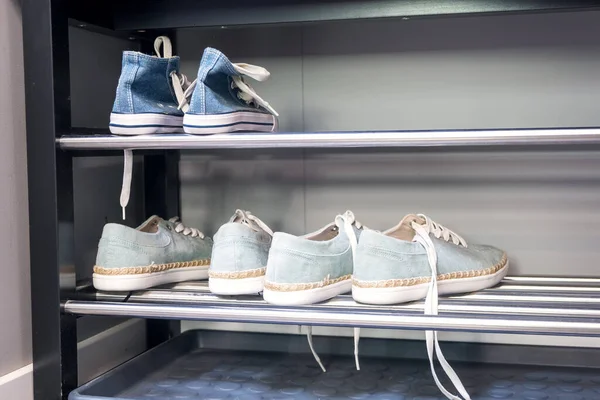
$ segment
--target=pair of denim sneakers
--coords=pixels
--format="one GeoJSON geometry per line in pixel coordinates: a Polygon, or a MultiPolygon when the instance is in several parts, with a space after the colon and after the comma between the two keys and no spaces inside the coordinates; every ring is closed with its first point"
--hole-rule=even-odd
{"type": "Polygon", "coordinates": [[[180,73],[180,57],[172,55],[172,46],[168,37],[160,36],[155,40],[154,47],[157,56],[147,55],[139,52],[127,51],[123,53],[121,74],[118,83],[114,105],[110,117],[110,130],[113,134],[124,135],[132,135],[185,132],[192,134],[209,134],[239,131],[275,131],[277,127],[277,113],[267,102],[263,100],[245,80],[245,76],[260,81],[267,80],[270,75],[266,69],[258,66],[242,63],[232,63],[223,53],[213,48],[206,48],[201,59],[196,80],[190,82],[186,76],[180,73]]]}
{"type": "MultiPolygon", "coordinates": [[[[109,126],[111,133],[118,135],[141,135],[170,133],[213,134],[247,131],[269,132],[278,130],[278,114],[244,79],[251,78],[262,82],[271,75],[264,67],[243,63],[232,63],[223,53],[213,48],[205,48],[199,67],[197,79],[190,82],[186,76],[180,73],[180,57],[173,56],[171,41],[167,36],[159,36],[154,43],[156,56],[130,51],[123,52],[121,73],[118,83],[109,126]]],[[[120,202],[125,220],[125,209],[129,201],[133,166],[133,150],[125,150],[123,180],[120,202]]]]}

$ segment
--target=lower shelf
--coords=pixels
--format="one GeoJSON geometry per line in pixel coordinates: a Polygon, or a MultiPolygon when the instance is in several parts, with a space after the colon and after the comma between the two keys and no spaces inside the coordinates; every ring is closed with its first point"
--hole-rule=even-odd
{"type": "MultiPolygon", "coordinates": [[[[353,358],[320,354],[328,372],[322,373],[310,354],[294,354],[274,352],[221,351],[201,348],[202,339],[199,332],[189,331],[101,376],[71,393],[69,400],[144,399],[233,399],[244,400],[277,399],[326,399],[431,400],[444,399],[432,380],[428,361],[362,357],[360,371],[356,371],[353,358]]],[[[595,369],[453,363],[473,400],[512,399],[545,400],[575,400],[598,399],[600,395],[600,373],[595,369]]]]}
{"type": "Polygon", "coordinates": [[[505,279],[498,287],[471,294],[441,298],[438,316],[423,316],[423,302],[418,302],[395,306],[374,306],[355,303],[349,295],[339,296],[327,302],[308,306],[284,307],[267,304],[260,296],[219,297],[210,293],[205,282],[189,282],[126,294],[92,293],[91,300],[68,300],[63,305],[63,312],[78,315],[108,315],[165,319],[218,321],[379,328],[425,329],[510,333],[550,334],[557,335],[600,336],[600,279],[542,278],[514,277],[505,279]]]}

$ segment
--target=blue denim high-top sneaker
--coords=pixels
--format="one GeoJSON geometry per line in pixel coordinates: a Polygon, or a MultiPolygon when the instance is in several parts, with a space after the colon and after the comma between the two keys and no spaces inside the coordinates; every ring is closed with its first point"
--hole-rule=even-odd
{"type": "Polygon", "coordinates": [[[183,122],[185,132],[193,134],[206,134],[225,133],[239,131],[255,131],[268,132],[277,130],[277,112],[252,89],[244,80],[245,76],[260,81],[266,80],[270,74],[266,69],[258,66],[242,63],[231,63],[224,54],[214,48],[206,48],[200,63],[197,80],[193,82],[190,88],[194,87],[189,108],[186,112],[183,122]]]}
{"type": "Polygon", "coordinates": [[[116,96],[110,119],[110,130],[113,134],[126,135],[134,135],[178,132],[182,132],[183,116],[184,112],[187,108],[184,92],[190,85],[187,79],[184,75],[179,74],[179,56],[172,56],[172,48],[170,40],[165,36],[160,36],[155,41],[154,46],[157,56],[153,56],[131,51],[123,52],[122,68],[116,92],[116,96]]]}

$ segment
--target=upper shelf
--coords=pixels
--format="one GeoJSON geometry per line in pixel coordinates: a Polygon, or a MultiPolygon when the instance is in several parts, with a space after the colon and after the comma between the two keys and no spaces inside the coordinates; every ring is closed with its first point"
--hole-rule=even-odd
{"type": "Polygon", "coordinates": [[[252,133],[205,135],[172,134],[129,136],[99,135],[73,135],[63,136],[56,141],[62,150],[111,150],[134,149],[201,149],[302,148],[356,148],[470,146],[592,145],[600,145],[600,128],[566,129],[474,130],[430,131],[341,132],[321,133],[284,133],[256,134],[252,133]]]}
{"type": "MultiPolygon", "coordinates": [[[[384,18],[404,18],[482,14],[544,12],[594,9],[600,7],[600,1],[566,0],[372,0],[368,1],[346,0],[225,0],[218,1],[201,0],[124,0],[113,3],[114,14],[113,23],[116,30],[160,29],[190,27],[204,27],[313,22],[341,20],[384,18]]],[[[100,2],[98,7],[106,7],[105,2],[100,2]]]]}
{"type": "Polygon", "coordinates": [[[259,296],[230,296],[218,297],[209,292],[206,282],[189,282],[125,294],[92,293],[89,300],[68,300],[63,305],[63,312],[78,315],[106,315],[151,318],[286,324],[381,328],[454,330],[461,331],[596,336],[600,335],[600,279],[514,277],[505,279],[498,287],[467,295],[440,298],[439,316],[423,315],[423,301],[394,306],[375,306],[355,303],[349,295],[339,296],[327,302],[306,306],[281,307],[268,304],[259,296]]]}

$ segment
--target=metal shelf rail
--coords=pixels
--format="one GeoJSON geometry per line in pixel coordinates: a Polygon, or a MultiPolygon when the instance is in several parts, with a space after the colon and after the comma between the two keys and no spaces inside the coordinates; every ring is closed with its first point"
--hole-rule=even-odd
{"type": "Polygon", "coordinates": [[[62,150],[113,150],[136,149],[209,149],[306,148],[372,148],[395,147],[444,147],[471,146],[594,145],[600,144],[600,128],[572,128],[568,129],[527,129],[481,130],[419,131],[332,132],[252,134],[204,135],[172,134],[129,136],[99,135],[73,135],[63,136],[56,140],[58,145],[62,150]]]}
{"type": "Polygon", "coordinates": [[[427,329],[482,332],[594,336],[600,335],[600,280],[572,280],[566,284],[564,279],[553,281],[546,278],[507,278],[498,287],[471,294],[442,298],[439,305],[440,316],[423,316],[423,301],[395,306],[376,306],[359,304],[353,301],[350,295],[339,296],[329,301],[315,305],[288,307],[275,306],[264,302],[260,296],[219,297],[210,293],[206,282],[190,282],[130,293],[126,296],[99,292],[94,294],[96,300],[68,300],[62,305],[65,313],[77,315],[104,315],[185,320],[197,320],[352,327],[409,329],[427,329]]]}
{"type": "Polygon", "coordinates": [[[568,280],[566,285],[550,278],[520,281],[527,290],[519,290],[516,278],[495,289],[481,293],[443,300],[441,317],[422,316],[419,304],[382,308],[355,305],[348,297],[340,297],[326,304],[303,308],[275,308],[255,299],[219,299],[196,287],[181,286],[133,293],[127,301],[99,292],[93,300],[80,300],[72,270],[74,226],[73,158],[77,156],[96,156],[106,150],[133,149],[162,150],[144,153],[144,197],[137,206],[147,214],[179,215],[178,149],[299,148],[455,147],[515,146],[526,149],[536,145],[551,146],[559,150],[571,146],[586,148],[600,144],[600,128],[566,129],[531,129],[423,132],[352,132],[261,135],[196,136],[176,135],[121,137],[102,135],[62,135],[66,132],[74,133],[71,123],[69,52],[69,25],[139,41],[143,51],[152,53],[150,38],[169,30],[187,26],[224,27],[235,25],[318,22],[322,21],[385,18],[408,19],[417,17],[587,10],[600,9],[600,0],[457,1],[453,0],[379,0],[373,1],[337,0],[282,1],[274,0],[226,0],[218,2],[203,0],[91,0],[86,2],[53,0],[22,0],[22,10],[25,76],[30,239],[33,380],[35,400],[63,400],[78,385],[77,364],[77,318],[82,315],[128,315],[148,318],[148,344],[153,346],[169,338],[174,328],[164,318],[248,320],[250,309],[257,320],[294,324],[301,323],[399,327],[590,335],[600,334],[597,281],[568,280]]]}

